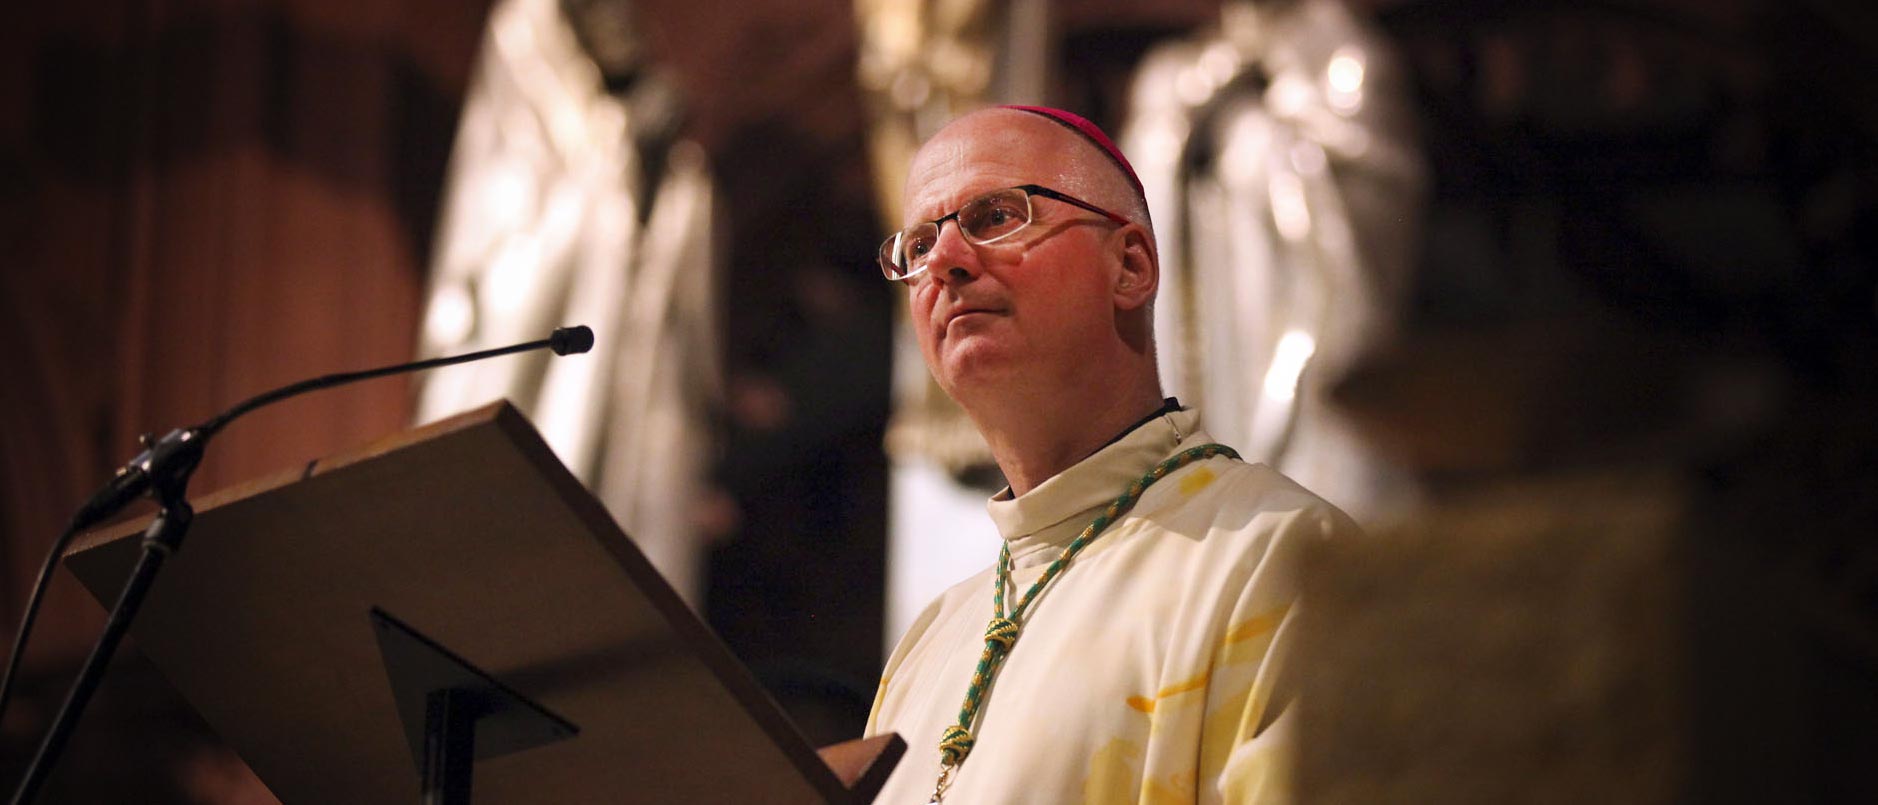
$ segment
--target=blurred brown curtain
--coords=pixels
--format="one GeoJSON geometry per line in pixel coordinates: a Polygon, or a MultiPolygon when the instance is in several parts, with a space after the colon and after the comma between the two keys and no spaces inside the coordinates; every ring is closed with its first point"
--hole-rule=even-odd
{"type": "MultiPolygon", "coordinates": [[[[479,0],[205,2],[126,1],[20,5],[0,29],[0,425],[0,628],[9,640],[43,553],[70,510],[135,449],[137,434],[196,422],[243,397],[304,377],[409,359],[440,180],[487,3],[479,0]]],[[[237,423],[222,435],[192,484],[197,494],[311,459],[404,426],[411,406],[407,383],[385,380],[289,402],[237,423]]],[[[70,672],[92,640],[103,613],[63,577],[46,603],[27,664],[25,697],[0,731],[0,778],[9,788],[70,672]]],[[[75,750],[125,739],[99,725],[81,732],[75,750]]],[[[159,802],[169,795],[143,787],[138,799],[159,802]]],[[[124,714],[101,701],[103,724],[124,714]]],[[[161,753],[125,763],[165,764],[161,753]]]]}

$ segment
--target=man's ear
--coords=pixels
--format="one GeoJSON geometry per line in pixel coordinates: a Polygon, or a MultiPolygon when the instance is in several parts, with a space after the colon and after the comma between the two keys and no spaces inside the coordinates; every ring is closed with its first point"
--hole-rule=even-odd
{"type": "Polygon", "coordinates": [[[1120,261],[1113,290],[1116,308],[1124,310],[1132,310],[1146,306],[1153,299],[1158,286],[1159,276],[1158,255],[1152,238],[1144,227],[1132,223],[1125,226],[1115,234],[1120,238],[1120,261]]]}

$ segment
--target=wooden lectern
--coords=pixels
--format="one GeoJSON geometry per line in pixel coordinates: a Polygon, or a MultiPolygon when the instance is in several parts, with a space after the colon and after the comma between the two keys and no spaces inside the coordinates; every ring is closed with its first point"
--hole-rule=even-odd
{"type": "MultiPolygon", "coordinates": [[[[565,469],[522,414],[498,402],[346,453],[201,498],[189,540],[155,586],[132,632],[143,651],[284,803],[411,803],[419,798],[419,769],[370,613],[381,610],[572,726],[575,734],[475,763],[474,797],[485,803],[718,802],[815,803],[870,801],[905,748],[896,736],[884,736],[814,751],[752,677],[670,588],[589,492],[565,469]]],[[[127,523],[82,537],[66,556],[66,565],[100,601],[112,601],[137,556],[141,524],[127,523]]]]}

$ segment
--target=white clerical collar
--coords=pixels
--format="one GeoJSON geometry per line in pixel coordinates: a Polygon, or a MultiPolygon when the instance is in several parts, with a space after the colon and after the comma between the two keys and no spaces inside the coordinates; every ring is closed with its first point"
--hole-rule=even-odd
{"type": "Polygon", "coordinates": [[[1009,542],[1014,562],[1023,567],[1027,556],[1052,547],[1060,548],[1075,537],[1099,508],[1107,505],[1159,462],[1175,452],[1178,445],[1196,434],[1200,417],[1194,409],[1184,409],[1157,416],[1087,458],[1043,482],[1022,496],[1012,497],[1008,486],[988,501],[988,513],[1004,539],[1009,542]]]}

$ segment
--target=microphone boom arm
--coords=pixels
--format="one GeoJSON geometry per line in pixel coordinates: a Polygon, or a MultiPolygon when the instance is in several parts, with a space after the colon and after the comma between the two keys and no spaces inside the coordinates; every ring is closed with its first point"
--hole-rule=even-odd
{"type": "Polygon", "coordinates": [[[108,483],[74,513],[64,532],[56,538],[25,608],[4,677],[0,679],[0,715],[2,719],[39,605],[56,565],[73,537],[149,492],[162,508],[143,538],[143,554],[113,609],[91,655],[87,658],[11,801],[16,805],[33,802],[143,600],[164,560],[178,551],[194,514],[186,499],[186,486],[202,459],[207,441],[232,421],[263,406],[313,391],[394,374],[419,371],[543,348],[564,355],[587,352],[595,344],[592,329],[579,325],[557,329],[546,339],[453,356],[435,358],[361,371],[331,374],[299,382],[251,397],[194,427],[174,429],[159,440],[142,439],[144,450],[119,470],[108,483]]]}

